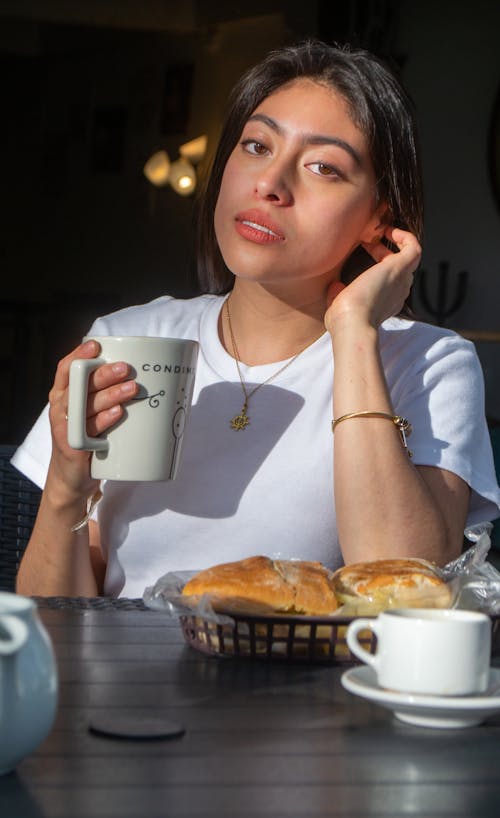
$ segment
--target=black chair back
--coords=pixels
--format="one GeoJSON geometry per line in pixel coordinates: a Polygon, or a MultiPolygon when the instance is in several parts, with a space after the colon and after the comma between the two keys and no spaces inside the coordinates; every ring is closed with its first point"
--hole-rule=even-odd
{"type": "Polygon", "coordinates": [[[31,481],[20,473],[15,467],[10,464],[10,460],[17,447],[13,445],[0,445],[0,591],[14,591],[16,577],[20,561],[29,540],[40,502],[41,490],[31,481]]]}

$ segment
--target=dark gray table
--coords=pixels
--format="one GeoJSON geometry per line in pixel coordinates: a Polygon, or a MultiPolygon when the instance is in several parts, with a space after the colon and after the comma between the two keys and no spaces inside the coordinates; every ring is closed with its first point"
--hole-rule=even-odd
{"type": "Polygon", "coordinates": [[[162,614],[143,610],[126,600],[115,606],[82,600],[65,604],[58,601],[40,610],[55,645],[61,683],[59,708],[55,727],[44,743],[19,765],[16,772],[0,779],[0,815],[4,818],[159,818],[163,816],[188,816],[246,818],[297,816],[454,816],[499,818],[500,810],[500,717],[494,717],[480,727],[446,731],[411,727],[394,720],[391,713],[345,692],[339,682],[343,667],[310,666],[205,657],[184,645],[178,623],[162,614]],[[89,721],[102,714],[144,713],[182,723],[186,731],[181,738],[153,741],[100,738],[88,731],[89,721]]]}

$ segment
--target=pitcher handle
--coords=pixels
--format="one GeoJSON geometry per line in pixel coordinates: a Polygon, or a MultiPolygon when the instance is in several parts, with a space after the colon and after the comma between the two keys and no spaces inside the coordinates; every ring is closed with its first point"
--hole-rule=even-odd
{"type": "Polygon", "coordinates": [[[29,630],[27,626],[22,620],[15,616],[8,614],[0,615],[0,655],[9,655],[17,652],[24,644],[28,638],[29,630]]]}

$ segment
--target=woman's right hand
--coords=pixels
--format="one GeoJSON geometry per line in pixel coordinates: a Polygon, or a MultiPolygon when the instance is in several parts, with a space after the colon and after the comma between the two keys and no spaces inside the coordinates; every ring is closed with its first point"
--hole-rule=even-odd
{"type": "Polygon", "coordinates": [[[364,243],[363,247],[372,257],[376,263],[363,272],[345,287],[339,281],[334,281],[330,286],[327,298],[329,306],[325,316],[325,325],[332,335],[339,326],[343,326],[346,318],[350,322],[355,321],[360,325],[369,326],[376,329],[388,318],[400,313],[409,294],[413,281],[413,277],[421,258],[421,247],[416,237],[408,231],[387,226],[383,235],[397,250],[396,252],[383,242],[375,241],[370,244],[364,243]]]}
{"type": "MultiPolygon", "coordinates": [[[[73,499],[77,496],[87,497],[97,488],[97,482],[90,477],[90,464],[91,452],[76,450],[69,446],[67,436],[67,416],[70,363],[77,359],[89,359],[97,357],[100,351],[100,346],[96,341],[90,340],[80,345],[59,362],[53,385],[49,394],[49,416],[52,438],[52,454],[49,472],[52,479],[57,481],[68,492],[68,499],[73,499]]],[[[130,366],[123,361],[99,366],[91,374],[89,378],[87,409],[87,432],[92,438],[106,431],[120,419],[124,412],[123,405],[137,394],[138,387],[134,380],[130,380],[130,366]]]]}

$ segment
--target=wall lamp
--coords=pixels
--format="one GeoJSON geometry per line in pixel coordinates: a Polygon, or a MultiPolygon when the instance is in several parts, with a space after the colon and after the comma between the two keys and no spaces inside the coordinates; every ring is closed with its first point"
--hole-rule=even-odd
{"type": "Polygon", "coordinates": [[[162,187],[168,184],[180,195],[187,196],[193,193],[196,187],[197,180],[195,166],[203,157],[206,151],[207,143],[207,135],[203,135],[183,144],[179,148],[179,158],[172,163],[166,150],[158,150],[148,159],[143,169],[144,174],[151,184],[157,187],[162,187]]]}

